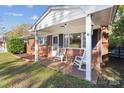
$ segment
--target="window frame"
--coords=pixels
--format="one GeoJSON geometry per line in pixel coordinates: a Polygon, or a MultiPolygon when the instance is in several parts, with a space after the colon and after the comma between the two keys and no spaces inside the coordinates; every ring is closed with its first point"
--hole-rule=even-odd
{"type": "Polygon", "coordinates": [[[70,33],[69,36],[69,48],[74,48],[74,47],[70,47],[71,45],[71,35],[78,34],[80,34],[80,44],[79,46],[81,47],[75,47],[77,48],[82,48],[81,43],[82,40],[81,39],[82,39],[81,34],[82,33],[70,33]]]}
{"type": "Polygon", "coordinates": [[[47,36],[41,36],[43,37],[39,37],[38,42],[39,40],[39,45],[47,45],[47,36]],[[42,38],[42,42],[41,44],[41,40],[42,38]]]}
{"type": "Polygon", "coordinates": [[[82,39],[82,48],[84,48],[85,49],[86,48],[86,32],[84,32],[82,33],[82,37],[83,39],[82,39]],[[85,47],[84,47],[84,44],[85,44],[85,47]],[[84,38],[85,37],[85,39],[84,38]],[[85,40],[85,41],[84,41],[85,40]]]}
{"type": "MultiPolygon", "coordinates": [[[[80,42],[81,45],[80,46],[82,47],[78,48],[73,48],[69,47],[70,45],[70,38],[70,34],[78,34],[76,33],[63,34],[63,42],[64,40],[63,46],[64,48],[75,49],[80,49],[84,48],[85,49],[86,47],[87,46],[84,47],[83,42],[83,38],[82,40],[83,36],[83,33],[87,34],[85,33],[87,32],[79,32],[81,35],[81,44],[80,42]],[[68,46],[66,48],[65,45],[65,41],[66,43],[65,39],[65,36],[69,36],[69,37],[66,37],[68,40],[68,45],[67,43],[68,46]]],[[[86,34],[85,37],[86,38],[86,34]]],[[[85,40],[86,43],[86,39],[85,40]]],[[[85,45],[86,45],[86,44],[85,43],[85,45]]]]}

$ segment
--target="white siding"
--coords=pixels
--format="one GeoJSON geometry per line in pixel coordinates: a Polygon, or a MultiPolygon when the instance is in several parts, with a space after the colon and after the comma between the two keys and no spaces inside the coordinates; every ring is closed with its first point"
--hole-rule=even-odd
{"type": "Polygon", "coordinates": [[[45,18],[39,19],[40,21],[37,27],[37,31],[38,30],[54,25],[62,23],[73,20],[80,18],[85,17],[89,14],[93,14],[97,12],[105,9],[110,8],[113,6],[111,5],[98,5],[94,6],[96,5],[91,6],[83,5],[84,6],[72,7],[71,5],[69,9],[69,7],[67,8],[61,7],[58,9],[51,9],[46,16],[43,17],[45,18]]]}
{"type": "Polygon", "coordinates": [[[47,13],[49,14],[39,23],[37,30],[39,29],[43,29],[43,28],[51,26],[57,24],[72,20],[79,18],[82,16],[82,10],[79,8],[75,8],[77,9],[71,9],[61,10],[63,9],[57,10],[53,10],[49,12],[51,13],[47,13]]]}

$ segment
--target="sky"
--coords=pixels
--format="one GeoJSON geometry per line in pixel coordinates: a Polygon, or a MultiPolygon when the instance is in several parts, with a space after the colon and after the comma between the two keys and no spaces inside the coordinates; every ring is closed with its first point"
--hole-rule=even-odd
{"type": "Polygon", "coordinates": [[[13,5],[15,6],[9,5],[4,6],[6,5],[0,5],[0,30],[1,32],[1,28],[4,27],[5,27],[6,30],[8,30],[17,25],[25,23],[30,24],[34,24],[37,19],[46,11],[49,6],[45,5],[37,5],[31,6],[33,5],[26,5],[28,6],[24,5],[13,5]]]}

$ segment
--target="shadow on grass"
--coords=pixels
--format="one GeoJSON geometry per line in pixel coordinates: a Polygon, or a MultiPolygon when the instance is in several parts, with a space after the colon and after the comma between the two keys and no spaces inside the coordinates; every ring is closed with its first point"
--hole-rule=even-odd
{"type": "MultiPolygon", "coordinates": [[[[1,81],[0,87],[11,87],[9,86],[13,83],[10,83],[14,81],[12,80],[17,78],[15,77],[20,74],[25,73],[24,69],[25,70],[29,68],[31,64],[28,63],[27,65],[27,62],[26,62],[21,59],[17,59],[15,60],[3,63],[0,64],[0,72],[1,70],[0,77],[0,83],[1,81]]],[[[24,80],[25,77],[23,78],[20,80],[24,80]]],[[[16,80],[17,83],[20,79],[18,80],[16,80]]]]}
{"type": "Polygon", "coordinates": [[[65,75],[61,73],[56,73],[56,74],[49,78],[47,81],[43,82],[44,83],[40,86],[38,87],[49,88],[89,88],[93,87],[93,84],[91,82],[84,80],[82,80],[76,77],[73,77],[69,75],[65,75]]]}
{"type": "Polygon", "coordinates": [[[99,76],[98,82],[96,83],[98,83],[98,87],[107,87],[105,88],[109,87],[111,88],[112,87],[116,87],[114,88],[120,87],[124,87],[124,59],[114,58],[115,57],[110,57],[109,63],[105,66],[104,66],[102,70],[102,74],[100,78],[99,76]]]}
{"type": "Polygon", "coordinates": [[[23,61],[21,60],[23,59],[19,58],[12,61],[4,62],[3,61],[0,65],[0,68],[2,68],[10,66],[10,65],[18,62],[19,61],[23,61]]]}
{"type": "Polygon", "coordinates": [[[82,80],[78,78],[63,74],[60,72],[55,71],[49,68],[47,68],[47,66],[42,65],[38,63],[34,63],[26,62],[21,59],[15,59],[15,60],[7,62],[4,63],[4,62],[0,64],[0,87],[15,87],[22,88],[39,87],[45,87],[45,88],[49,87],[56,88],[64,88],[75,87],[73,88],[80,87],[93,87],[91,83],[87,81],[83,80],[82,80]]]}
{"type": "MultiPolygon", "coordinates": [[[[24,63],[20,66],[19,64],[18,66],[14,65],[15,66],[11,65],[10,67],[10,64],[9,65],[7,64],[3,64],[2,66],[4,70],[1,74],[0,72],[0,83],[1,81],[0,87],[24,87],[22,88],[27,87],[33,87],[35,84],[36,86],[38,82],[38,85],[40,81],[41,83],[46,80],[48,79],[46,78],[48,78],[56,72],[54,71],[52,71],[50,72],[50,69],[48,69],[44,66],[41,65],[37,63],[29,64],[24,64],[24,63]],[[8,65],[7,68],[3,65],[8,65]],[[31,84],[33,83],[31,82],[34,82],[34,85],[31,84]],[[51,74],[50,74],[51,72],[53,73],[51,74]],[[48,76],[47,74],[48,72],[48,76]],[[4,78],[1,78],[2,77],[4,78]]],[[[19,60],[17,60],[13,61],[14,62],[19,60]]],[[[12,63],[10,62],[6,62],[8,63],[12,63]]]]}

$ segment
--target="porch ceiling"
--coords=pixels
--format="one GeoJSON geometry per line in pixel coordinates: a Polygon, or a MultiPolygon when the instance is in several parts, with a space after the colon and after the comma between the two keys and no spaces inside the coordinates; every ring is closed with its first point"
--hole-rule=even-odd
{"type": "Polygon", "coordinates": [[[97,26],[100,25],[98,26],[103,25],[107,25],[111,24],[113,13],[113,8],[109,8],[104,10],[91,14],[94,15],[92,17],[92,21],[95,26],[97,26]]]}
{"type": "Polygon", "coordinates": [[[39,34],[44,36],[45,35],[52,35],[63,34],[61,33],[65,34],[72,33],[77,33],[85,31],[85,18],[81,18],[76,20],[75,20],[64,23],[63,23],[49,27],[45,28],[41,30],[39,30],[39,34]],[[66,23],[66,27],[65,25],[66,23]]]}

